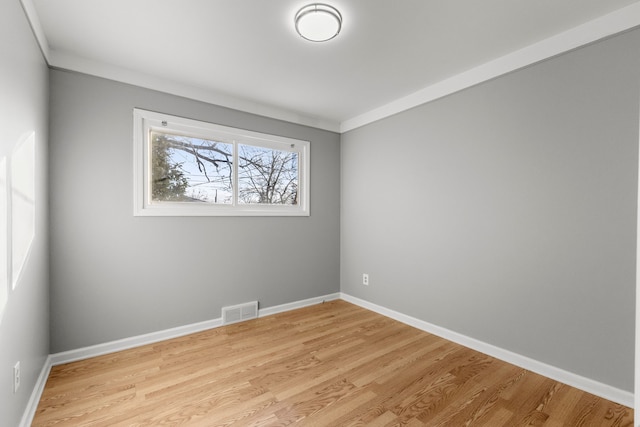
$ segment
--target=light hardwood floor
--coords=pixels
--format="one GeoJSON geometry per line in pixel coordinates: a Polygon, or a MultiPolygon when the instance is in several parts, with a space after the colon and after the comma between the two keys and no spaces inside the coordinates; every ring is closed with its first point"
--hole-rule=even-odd
{"type": "Polygon", "coordinates": [[[342,426],[633,426],[632,410],[492,358],[343,301],[334,301],[310,307],[211,330],[134,349],[53,367],[33,421],[33,426],[281,426],[291,425],[342,426]]]}

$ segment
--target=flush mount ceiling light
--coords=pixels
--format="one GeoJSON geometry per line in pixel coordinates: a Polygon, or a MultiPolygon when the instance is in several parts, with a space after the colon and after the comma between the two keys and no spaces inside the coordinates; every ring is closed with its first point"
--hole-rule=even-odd
{"type": "Polygon", "coordinates": [[[320,3],[313,3],[302,8],[295,14],[295,26],[296,30],[304,39],[315,42],[320,42],[327,41],[337,36],[341,29],[342,21],[342,17],[339,11],[335,8],[329,5],[320,3]]]}

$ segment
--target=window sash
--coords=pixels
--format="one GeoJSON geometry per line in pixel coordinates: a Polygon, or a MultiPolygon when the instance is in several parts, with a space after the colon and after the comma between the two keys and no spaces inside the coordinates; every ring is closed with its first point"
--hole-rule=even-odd
{"type": "Polygon", "coordinates": [[[310,143],[306,141],[223,126],[140,109],[134,109],[134,216],[309,216],[309,159],[310,143]],[[232,204],[201,203],[174,201],[151,201],[152,181],[151,173],[152,132],[160,133],[232,144],[233,148],[232,177],[232,204]],[[297,205],[244,203],[239,202],[238,152],[241,145],[251,146],[297,154],[298,180],[297,205]]]}

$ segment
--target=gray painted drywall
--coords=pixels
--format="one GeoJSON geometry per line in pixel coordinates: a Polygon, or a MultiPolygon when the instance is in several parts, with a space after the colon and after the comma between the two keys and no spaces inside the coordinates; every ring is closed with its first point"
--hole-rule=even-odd
{"type": "Polygon", "coordinates": [[[70,72],[51,70],[51,90],[50,175],[51,197],[51,351],[55,353],[220,317],[223,306],[258,300],[261,308],[274,306],[339,291],[339,134],[270,119],[120,83],[70,72]],[[250,130],[311,141],[311,217],[133,217],[133,111],[134,107],[250,130]]]}
{"type": "MultiPolygon", "coordinates": [[[[9,284],[7,305],[0,315],[0,426],[18,426],[33,389],[49,352],[49,334],[47,204],[47,144],[48,70],[19,2],[13,0],[0,2],[0,121],[0,158],[5,158],[11,163],[12,154],[18,143],[34,131],[35,159],[34,175],[35,193],[35,234],[29,254],[15,289],[9,284]],[[17,393],[13,393],[13,367],[17,360],[21,362],[21,386],[17,393]]],[[[8,245],[7,232],[0,232],[0,245],[8,245]]],[[[7,205],[3,204],[0,209],[7,209],[7,205]]]]}
{"type": "Polygon", "coordinates": [[[565,54],[344,134],[341,141],[341,291],[591,379],[633,392],[634,358],[636,219],[640,57],[640,29],[565,54]],[[369,273],[370,286],[362,286],[361,274],[369,273]]]}

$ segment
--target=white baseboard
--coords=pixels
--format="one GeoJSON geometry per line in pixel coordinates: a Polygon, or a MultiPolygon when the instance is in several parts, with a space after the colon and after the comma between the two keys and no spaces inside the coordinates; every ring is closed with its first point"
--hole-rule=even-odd
{"type": "Polygon", "coordinates": [[[340,293],[335,293],[323,296],[311,298],[303,300],[285,304],[280,305],[263,309],[259,309],[258,317],[262,317],[288,311],[308,306],[322,303],[322,302],[340,299],[340,293]]]}
{"type": "MultiPolygon", "coordinates": [[[[174,338],[222,326],[222,317],[215,319],[146,334],[73,350],[57,353],[50,356],[52,366],[63,364],[125,350],[174,338]]],[[[266,308],[258,310],[258,317],[262,317],[274,314],[288,311],[340,298],[340,293],[326,295],[266,308]]]]}
{"type": "Polygon", "coordinates": [[[95,345],[53,354],[50,356],[52,366],[63,364],[125,350],[174,338],[222,326],[222,319],[219,318],[210,320],[183,326],[136,336],[95,345]]]}
{"type": "MultiPolygon", "coordinates": [[[[633,394],[528,358],[412,317],[349,295],[344,293],[335,293],[258,310],[258,317],[263,317],[333,300],[342,299],[367,309],[472,349],[547,377],[632,408],[635,400],[633,394]]],[[[19,427],[27,427],[31,425],[34,416],[52,366],[63,364],[125,350],[222,326],[222,318],[210,320],[142,335],[82,348],[53,354],[48,356],[36,383],[19,427]]]]}
{"type": "MultiPolygon", "coordinates": [[[[52,366],[73,362],[133,348],[166,340],[222,326],[222,318],[210,320],[160,331],[150,333],[77,349],[53,354],[48,356],[34,388],[22,418],[20,427],[27,427],[31,425],[34,416],[52,366]]],[[[258,310],[258,317],[262,317],[292,310],[340,298],[340,293],[326,295],[258,310]]]]}
{"type": "Polygon", "coordinates": [[[512,352],[432,324],[344,293],[340,293],[341,299],[427,332],[517,366],[603,398],[632,408],[634,407],[634,394],[593,380],[512,352]]]}
{"type": "Polygon", "coordinates": [[[51,361],[51,356],[49,355],[46,359],[39,376],[33,389],[25,411],[20,423],[20,427],[27,427],[31,426],[38,405],[49,375],[52,366],[51,361]]]}

